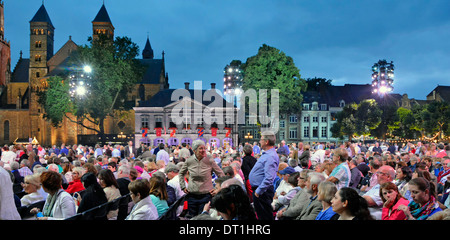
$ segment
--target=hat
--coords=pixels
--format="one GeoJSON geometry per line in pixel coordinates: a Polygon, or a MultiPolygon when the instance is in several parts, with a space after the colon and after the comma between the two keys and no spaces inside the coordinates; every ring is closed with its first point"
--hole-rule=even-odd
{"type": "Polygon", "coordinates": [[[143,173],[143,169],[142,168],[138,166],[134,166],[134,167],[138,172],[142,174],[143,173]]]}
{"type": "Polygon", "coordinates": [[[287,167],[283,169],[284,170],[279,171],[279,174],[283,175],[287,174],[291,174],[295,172],[296,172],[294,168],[290,167],[287,167]]]}

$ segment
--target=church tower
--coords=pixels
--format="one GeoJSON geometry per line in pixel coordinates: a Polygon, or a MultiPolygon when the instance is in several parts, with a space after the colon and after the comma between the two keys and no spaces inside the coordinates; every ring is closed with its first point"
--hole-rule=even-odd
{"type": "Polygon", "coordinates": [[[108,13],[104,4],[103,4],[101,8],[92,22],[93,28],[93,40],[98,39],[100,35],[105,35],[108,39],[113,40],[114,40],[114,29],[115,29],[111,21],[108,13]]]}
{"type": "Polygon", "coordinates": [[[11,72],[11,61],[10,42],[5,40],[5,34],[4,13],[4,2],[0,0],[0,95],[1,93],[1,88],[6,85],[10,82],[11,72]]]}
{"type": "Polygon", "coordinates": [[[44,87],[40,80],[48,74],[48,60],[54,55],[54,31],[55,29],[45,8],[43,3],[30,22],[30,54],[29,77],[29,94],[30,132],[31,137],[37,137],[41,143],[43,129],[41,129],[42,123],[42,117],[40,116],[42,112],[39,105],[37,93],[44,87]]]}

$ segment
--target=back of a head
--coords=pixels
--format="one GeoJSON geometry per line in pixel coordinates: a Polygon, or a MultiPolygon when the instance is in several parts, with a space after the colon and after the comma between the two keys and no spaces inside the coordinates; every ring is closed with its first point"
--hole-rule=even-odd
{"type": "Polygon", "coordinates": [[[229,176],[234,177],[235,175],[233,168],[230,166],[226,166],[225,168],[224,166],[222,170],[225,175],[229,176]]]}
{"type": "Polygon", "coordinates": [[[344,202],[344,201],[348,201],[348,206],[351,213],[354,216],[359,220],[374,220],[369,211],[367,201],[361,196],[358,193],[355,189],[348,187],[344,187],[339,190],[339,192],[341,197],[341,201],[344,202]]]}
{"type": "Polygon", "coordinates": [[[85,187],[87,189],[92,186],[95,187],[97,185],[98,185],[97,177],[92,173],[91,172],[87,172],[81,177],[81,181],[85,187]]]}
{"type": "Polygon", "coordinates": [[[253,149],[251,145],[247,144],[246,144],[243,149],[243,151],[246,157],[247,156],[251,156],[252,152],[253,154],[253,149]]]}
{"type": "Polygon", "coordinates": [[[212,199],[211,203],[211,207],[215,208],[217,211],[225,213],[228,211],[232,212],[232,215],[240,220],[255,220],[256,216],[253,208],[250,203],[250,201],[247,195],[244,191],[241,186],[235,185],[231,185],[221,189],[212,199]],[[234,213],[233,211],[232,204],[234,204],[234,213]]]}

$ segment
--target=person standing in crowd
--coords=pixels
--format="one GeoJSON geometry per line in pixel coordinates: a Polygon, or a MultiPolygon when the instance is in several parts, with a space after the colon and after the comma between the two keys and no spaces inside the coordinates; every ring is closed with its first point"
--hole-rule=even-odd
{"type": "Polygon", "coordinates": [[[380,185],[380,195],[383,202],[382,215],[382,220],[405,220],[406,216],[403,211],[402,211],[397,208],[401,205],[408,205],[409,201],[401,195],[398,188],[396,184],[392,182],[386,182],[380,185]]]}
{"type": "Polygon", "coordinates": [[[254,151],[256,145],[259,148],[256,144],[256,141],[255,144],[252,148],[252,146],[248,144],[244,146],[243,150],[244,154],[244,156],[242,159],[242,164],[241,169],[243,173],[247,192],[247,194],[249,197],[251,202],[253,201],[252,198],[252,192],[251,187],[249,181],[249,175],[251,170],[254,166],[256,164],[257,160],[256,158],[252,156],[256,152],[252,152],[254,151]]]}
{"type": "Polygon", "coordinates": [[[166,166],[170,161],[170,157],[166,150],[165,149],[164,144],[160,143],[159,146],[159,150],[156,155],[156,162],[160,161],[158,160],[163,160],[166,166]]]}
{"type": "Polygon", "coordinates": [[[409,183],[409,187],[413,201],[406,205],[401,205],[397,208],[404,212],[408,220],[425,220],[429,217],[438,212],[442,211],[436,199],[436,188],[434,184],[426,179],[422,177],[412,179],[409,183]]]}
{"type": "Polygon", "coordinates": [[[21,218],[19,213],[16,208],[13,189],[13,184],[10,173],[1,166],[0,167],[0,220],[20,220],[21,218]]]}
{"type": "Polygon", "coordinates": [[[249,175],[249,180],[253,193],[252,197],[257,217],[260,220],[273,220],[274,218],[273,213],[272,202],[275,192],[273,182],[278,171],[279,159],[278,155],[275,149],[275,144],[276,138],[273,132],[266,131],[262,133],[260,143],[263,153],[252,169],[249,175]]]}
{"type": "Polygon", "coordinates": [[[134,147],[133,141],[129,141],[128,144],[129,145],[125,147],[124,152],[124,157],[128,159],[128,158],[137,157],[137,152],[135,146],[134,147]]]}
{"type": "Polygon", "coordinates": [[[197,140],[193,142],[192,148],[195,153],[189,157],[182,166],[179,172],[180,177],[179,180],[180,186],[183,191],[188,194],[185,199],[188,203],[188,216],[193,217],[202,212],[204,205],[210,201],[212,197],[211,193],[214,189],[212,181],[212,172],[214,172],[218,178],[225,175],[222,170],[212,158],[207,155],[205,143],[201,140],[197,140]],[[188,185],[186,188],[186,183],[184,180],[184,176],[188,174],[188,185]]]}

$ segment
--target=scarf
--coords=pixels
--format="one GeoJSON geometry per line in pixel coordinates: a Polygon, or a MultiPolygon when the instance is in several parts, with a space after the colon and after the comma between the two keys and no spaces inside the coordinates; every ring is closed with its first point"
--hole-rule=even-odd
{"type": "Polygon", "coordinates": [[[424,220],[428,218],[431,213],[435,210],[436,202],[435,198],[434,196],[430,196],[430,198],[428,202],[421,207],[420,206],[419,204],[413,201],[410,202],[408,206],[409,206],[412,216],[418,220],[424,220]]]}
{"type": "Polygon", "coordinates": [[[57,198],[58,198],[59,194],[62,190],[62,189],[56,193],[52,195],[49,194],[46,201],[46,204],[44,205],[43,214],[44,217],[52,217],[53,215],[52,211],[57,198]]]}

